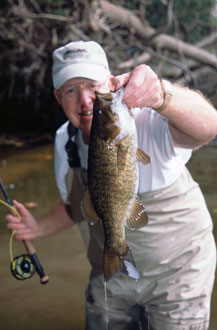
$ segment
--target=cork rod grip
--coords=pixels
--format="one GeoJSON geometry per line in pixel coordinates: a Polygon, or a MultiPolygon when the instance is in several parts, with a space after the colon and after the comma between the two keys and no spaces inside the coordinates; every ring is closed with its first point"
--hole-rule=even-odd
{"type": "Polygon", "coordinates": [[[40,263],[36,253],[36,251],[31,241],[27,240],[24,240],[23,242],[27,252],[30,256],[32,262],[35,267],[36,271],[38,274],[40,278],[40,283],[42,284],[46,284],[49,282],[49,278],[46,274],[45,276],[44,270],[41,264],[40,263]]]}

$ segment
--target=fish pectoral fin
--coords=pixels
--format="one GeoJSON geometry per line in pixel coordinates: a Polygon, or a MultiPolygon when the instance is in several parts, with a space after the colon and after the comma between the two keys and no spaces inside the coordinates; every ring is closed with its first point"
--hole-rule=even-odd
{"type": "Polygon", "coordinates": [[[81,203],[81,211],[83,216],[89,223],[93,224],[99,220],[100,219],[96,213],[93,205],[91,199],[88,189],[85,194],[84,198],[81,203]]]}
{"type": "Polygon", "coordinates": [[[120,128],[118,126],[114,125],[110,126],[105,129],[104,127],[99,128],[99,135],[101,139],[107,142],[110,142],[114,140],[120,133],[120,128]]]}
{"type": "Polygon", "coordinates": [[[150,163],[151,161],[151,160],[150,156],[146,153],[140,148],[138,148],[136,154],[137,161],[143,163],[141,164],[146,165],[150,163]]]}
{"type": "Polygon", "coordinates": [[[107,138],[111,141],[115,139],[120,133],[120,127],[119,127],[115,125],[114,125],[110,127],[109,130],[109,138],[107,138]]]}
{"type": "Polygon", "coordinates": [[[141,201],[137,197],[134,202],[133,208],[132,209],[131,214],[128,220],[127,221],[127,227],[130,229],[138,229],[144,227],[148,222],[148,216],[146,211],[141,201]]]}

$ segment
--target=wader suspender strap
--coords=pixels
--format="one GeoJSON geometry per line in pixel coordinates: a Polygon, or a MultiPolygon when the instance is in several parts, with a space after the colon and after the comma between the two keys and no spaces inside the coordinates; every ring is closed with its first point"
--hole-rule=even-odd
{"type": "Polygon", "coordinates": [[[69,167],[80,167],[80,159],[78,153],[78,148],[75,142],[72,141],[72,137],[77,133],[78,129],[76,128],[69,122],[67,129],[68,135],[68,140],[65,146],[65,149],[67,153],[68,159],[69,167]]]}

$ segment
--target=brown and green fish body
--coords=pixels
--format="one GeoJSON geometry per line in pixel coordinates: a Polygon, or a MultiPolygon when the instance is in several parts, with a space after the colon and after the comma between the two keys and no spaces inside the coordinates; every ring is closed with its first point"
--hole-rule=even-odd
{"type": "Polygon", "coordinates": [[[135,279],[139,279],[139,273],[131,251],[125,239],[125,226],[134,229],[142,227],[147,223],[147,215],[142,204],[137,198],[138,182],[138,160],[146,164],[150,161],[149,157],[137,146],[137,136],[135,122],[127,107],[122,103],[123,89],[115,93],[101,94],[97,94],[94,106],[94,112],[89,145],[88,164],[88,191],[82,204],[82,210],[85,217],[91,221],[102,220],[105,235],[104,256],[104,275],[106,282],[116,274],[125,274],[135,279]]]}

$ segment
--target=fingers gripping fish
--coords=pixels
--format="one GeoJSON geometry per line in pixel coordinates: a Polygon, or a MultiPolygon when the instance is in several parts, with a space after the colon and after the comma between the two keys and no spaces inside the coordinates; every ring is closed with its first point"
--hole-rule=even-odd
{"type": "Polygon", "coordinates": [[[137,135],[135,122],[128,108],[122,101],[124,90],[123,88],[114,93],[100,94],[96,92],[96,99],[94,105],[94,111],[89,144],[88,165],[88,190],[82,202],[82,212],[86,219],[93,221],[101,220],[103,224],[105,238],[104,251],[104,276],[106,281],[117,274],[127,274],[130,278],[139,279],[139,272],[131,251],[125,239],[125,225],[133,229],[137,229],[147,224],[148,218],[144,208],[137,195],[139,177],[138,166],[138,161],[146,164],[150,162],[149,156],[139,149],[137,143],[137,135]]]}

